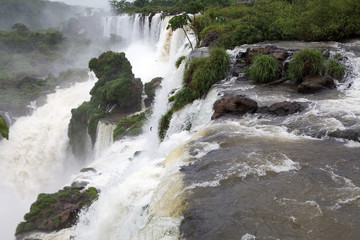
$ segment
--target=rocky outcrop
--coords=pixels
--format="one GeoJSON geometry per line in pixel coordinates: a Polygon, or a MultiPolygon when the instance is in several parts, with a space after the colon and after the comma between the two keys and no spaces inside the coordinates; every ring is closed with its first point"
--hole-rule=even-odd
{"type": "Polygon", "coordinates": [[[251,64],[254,57],[255,57],[262,54],[264,55],[268,55],[273,57],[280,61],[285,61],[289,54],[286,50],[278,48],[277,47],[272,45],[269,45],[265,47],[260,47],[248,48],[246,52],[243,56],[245,59],[246,64],[251,64]]]}
{"type": "Polygon", "coordinates": [[[251,99],[241,95],[236,95],[238,96],[233,96],[225,97],[221,99],[216,101],[213,106],[214,112],[213,116],[212,114],[212,119],[215,119],[220,117],[226,114],[239,114],[252,113],[256,112],[256,111],[258,107],[257,102],[251,99]]]}
{"type": "Polygon", "coordinates": [[[279,116],[285,116],[291,114],[298,113],[296,112],[300,112],[304,109],[305,105],[297,102],[293,102],[283,101],[285,102],[281,102],[273,104],[268,108],[269,113],[279,116]]]}
{"type": "Polygon", "coordinates": [[[340,138],[355,141],[360,142],[360,129],[356,130],[351,129],[348,129],[344,130],[337,130],[333,132],[328,133],[328,136],[336,138],[340,138]]]}
{"type": "Polygon", "coordinates": [[[312,77],[305,77],[300,85],[298,85],[298,92],[301,93],[306,93],[306,94],[319,92],[320,91],[324,89],[328,89],[335,88],[335,83],[333,78],[329,76],[316,76],[312,77]]]}
{"type": "Polygon", "coordinates": [[[144,90],[147,97],[144,101],[144,103],[146,107],[150,107],[153,102],[153,101],[155,97],[155,91],[161,87],[161,83],[163,79],[164,78],[158,77],[153,79],[152,80],[144,85],[144,90]]]}
{"type": "Polygon", "coordinates": [[[215,30],[211,30],[207,32],[206,33],[203,40],[201,44],[201,47],[209,47],[211,44],[212,43],[221,37],[221,35],[217,32],[215,30]]]}
{"type": "Polygon", "coordinates": [[[21,222],[17,227],[16,232],[16,236],[31,231],[49,232],[66,228],[73,226],[77,222],[78,214],[82,208],[87,207],[92,204],[92,202],[98,198],[98,193],[95,188],[91,187],[85,190],[81,187],[66,187],[54,194],[40,194],[35,202],[31,205],[29,213],[24,215],[25,222],[21,222]]]}
{"type": "Polygon", "coordinates": [[[307,106],[307,103],[291,102],[286,101],[282,102],[275,103],[269,106],[258,107],[258,103],[254,100],[242,95],[234,95],[234,92],[224,92],[224,97],[216,101],[213,106],[214,112],[211,119],[215,119],[225,115],[241,115],[246,113],[250,113],[267,114],[279,116],[284,116],[300,112],[304,110],[307,106]]]}

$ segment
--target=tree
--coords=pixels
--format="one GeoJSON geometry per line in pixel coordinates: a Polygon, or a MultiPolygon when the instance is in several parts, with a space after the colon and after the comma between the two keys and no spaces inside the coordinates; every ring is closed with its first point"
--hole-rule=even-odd
{"type": "Polygon", "coordinates": [[[23,33],[31,31],[29,29],[25,24],[21,23],[17,23],[13,25],[12,28],[14,30],[20,33],[23,33]]]}
{"type": "Polygon", "coordinates": [[[190,23],[192,22],[189,16],[185,13],[182,14],[177,16],[174,16],[172,19],[171,18],[167,27],[167,29],[171,28],[174,31],[181,28],[184,31],[185,35],[189,42],[192,50],[193,50],[193,47],[191,42],[187,34],[185,28],[184,30],[184,26],[188,25],[189,21],[190,23]]]}
{"type": "Polygon", "coordinates": [[[9,130],[7,126],[6,122],[2,116],[0,114],[0,132],[2,136],[3,137],[7,139],[8,139],[9,130]]]}

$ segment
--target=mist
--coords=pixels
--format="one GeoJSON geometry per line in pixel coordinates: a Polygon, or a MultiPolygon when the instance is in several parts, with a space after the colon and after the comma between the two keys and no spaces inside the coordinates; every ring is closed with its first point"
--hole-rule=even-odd
{"type": "Polygon", "coordinates": [[[49,1],[56,2],[61,2],[65,3],[69,5],[73,5],[89,7],[96,8],[101,8],[105,10],[109,10],[110,8],[109,1],[107,0],[51,0],[49,1]]]}

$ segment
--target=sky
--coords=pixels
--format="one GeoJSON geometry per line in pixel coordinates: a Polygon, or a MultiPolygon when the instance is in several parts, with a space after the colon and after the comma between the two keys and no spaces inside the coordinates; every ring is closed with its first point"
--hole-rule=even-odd
{"type": "Polygon", "coordinates": [[[56,2],[63,2],[69,5],[75,5],[86,6],[90,7],[97,8],[109,9],[109,0],[51,0],[49,1],[56,2]]]}

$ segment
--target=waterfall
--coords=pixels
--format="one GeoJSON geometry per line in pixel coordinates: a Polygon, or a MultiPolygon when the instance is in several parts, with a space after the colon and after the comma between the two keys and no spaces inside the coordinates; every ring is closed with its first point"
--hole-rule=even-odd
{"type": "MultiPolygon", "coordinates": [[[[338,45],[331,47],[342,52],[352,65],[347,66],[351,71],[343,83],[337,82],[339,92],[331,91],[318,96],[296,94],[287,87],[268,88],[232,78],[224,79],[214,85],[207,95],[173,114],[167,134],[163,142],[159,142],[157,134],[159,119],[171,106],[168,99],[172,91],[181,87],[185,62],[177,70],[174,65],[178,57],[188,55],[191,51],[183,32],[179,30],[173,32],[166,29],[169,17],[161,19],[159,14],[152,16],[124,15],[103,18],[105,38],[117,34],[127,41],[126,45],[113,51],[124,51],[132,65],[135,76],[141,78],[144,83],[155,77],[163,77],[162,87],[157,91],[151,116],[145,124],[141,136],[127,137],[113,143],[112,136],[113,126],[103,120],[99,122],[94,157],[88,167],[97,170],[78,173],[74,181],[84,181],[100,190],[99,199],[81,212],[77,224],[71,228],[51,233],[33,233],[27,237],[45,240],[69,239],[71,235],[77,240],[141,240],[168,240],[184,238],[197,239],[281,239],[285,236],[298,239],[342,239],[345,233],[355,232],[349,239],[356,239],[360,231],[352,227],[359,225],[358,210],[360,191],[358,173],[359,142],[329,138],[326,134],[333,130],[359,128],[360,108],[359,104],[360,78],[360,58],[338,45]],[[211,120],[213,103],[227,91],[235,91],[256,100],[261,107],[280,101],[308,102],[308,106],[305,111],[285,117],[249,114],[235,118],[211,120]],[[322,138],[309,134],[313,131],[326,133],[322,138]]],[[[60,123],[51,118],[51,112],[67,105],[60,101],[72,101],[72,108],[89,97],[83,92],[94,83],[90,81],[82,86],[81,100],[63,96],[67,90],[59,90],[60,97],[56,106],[51,105],[53,95],[49,95],[48,104],[36,110],[31,117],[49,130],[42,141],[36,140],[18,130],[11,129],[31,151],[12,161],[18,164],[19,159],[33,161],[24,172],[21,167],[14,171],[7,171],[16,167],[2,162],[0,179],[9,185],[0,185],[0,190],[6,186],[5,192],[16,185],[25,195],[27,191],[36,192],[37,183],[54,179],[54,169],[63,165],[66,154],[66,116],[60,123]],[[51,149],[51,153],[61,150],[60,159],[44,150],[51,149]],[[30,144],[28,138],[38,143],[41,148],[30,144]],[[21,189],[29,180],[31,188],[21,189]],[[42,108],[47,113],[40,114],[42,108]]],[[[12,156],[4,146],[8,143],[1,141],[0,157],[12,156]]],[[[228,51],[233,61],[244,47],[228,51]]],[[[32,131],[36,131],[35,126],[23,122],[20,126],[26,126],[32,131]]],[[[195,44],[195,37],[190,34],[191,41],[195,44]]],[[[42,192],[47,187],[40,184],[42,192]]]]}
{"type": "Polygon", "coordinates": [[[98,158],[101,153],[108,148],[113,144],[113,132],[116,127],[116,124],[104,121],[105,120],[100,120],[97,127],[96,142],[95,141],[94,152],[95,158],[98,158]]]}
{"type": "Polygon", "coordinates": [[[91,73],[89,82],[77,83],[72,87],[58,90],[54,93],[47,96],[47,101],[45,105],[34,110],[33,115],[21,117],[11,126],[10,131],[9,141],[3,139],[0,143],[0,189],[4,192],[8,192],[9,194],[1,194],[0,199],[1,206],[7,206],[6,211],[11,210],[13,219],[2,218],[0,224],[2,236],[8,236],[7,239],[11,239],[14,233],[16,225],[20,222],[23,216],[30,204],[40,192],[53,192],[58,190],[65,182],[70,180],[71,168],[79,169],[78,165],[69,152],[67,132],[68,124],[71,117],[71,110],[90,98],[89,92],[95,82],[94,75],[91,73]],[[4,229],[1,227],[12,225],[4,229]]]}

